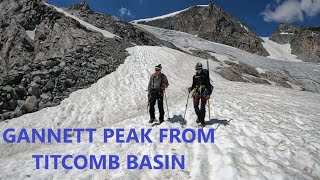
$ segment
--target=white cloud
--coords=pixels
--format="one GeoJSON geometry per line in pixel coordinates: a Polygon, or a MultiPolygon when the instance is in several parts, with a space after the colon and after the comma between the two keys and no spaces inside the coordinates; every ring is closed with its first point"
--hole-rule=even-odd
{"type": "Polygon", "coordinates": [[[263,17],[266,22],[286,22],[291,23],[297,21],[304,21],[305,16],[312,17],[318,15],[320,12],[320,0],[284,0],[283,2],[280,0],[276,0],[277,5],[274,9],[274,11],[271,7],[271,4],[268,4],[264,12],[260,13],[264,16],[263,17]]]}
{"type": "Polygon", "coordinates": [[[120,15],[123,16],[129,16],[133,17],[132,13],[131,13],[130,9],[128,9],[123,7],[119,9],[120,15]]]}

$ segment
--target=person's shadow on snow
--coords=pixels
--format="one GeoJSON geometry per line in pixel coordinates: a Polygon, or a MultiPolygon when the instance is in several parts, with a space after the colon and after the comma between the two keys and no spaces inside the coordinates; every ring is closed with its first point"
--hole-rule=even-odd
{"type": "Polygon", "coordinates": [[[179,116],[175,115],[167,121],[171,122],[169,123],[179,123],[182,125],[188,124],[187,123],[182,116],[183,115],[177,115],[179,116]]]}
{"type": "Polygon", "coordinates": [[[206,125],[211,125],[218,124],[218,127],[217,125],[216,129],[221,125],[222,125],[226,126],[230,124],[230,121],[233,119],[225,120],[227,119],[222,120],[216,119],[210,119],[210,121],[208,121],[207,120],[206,125]]]}

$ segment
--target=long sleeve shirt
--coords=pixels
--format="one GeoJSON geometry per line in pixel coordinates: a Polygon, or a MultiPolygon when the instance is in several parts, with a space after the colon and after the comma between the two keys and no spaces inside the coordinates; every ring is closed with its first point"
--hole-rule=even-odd
{"type": "Polygon", "coordinates": [[[150,90],[153,89],[160,89],[164,87],[162,87],[162,83],[163,83],[167,86],[163,88],[165,88],[169,86],[168,80],[166,76],[167,75],[165,75],[161,73],[160,76],[156,76],[156,74],[152,74],[149,81],[148,87],[148,91],[150,94],[150,90]]]}

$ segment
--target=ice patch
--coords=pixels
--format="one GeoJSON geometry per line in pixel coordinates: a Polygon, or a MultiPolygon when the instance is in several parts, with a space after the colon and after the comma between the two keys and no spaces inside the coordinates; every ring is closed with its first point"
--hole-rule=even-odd
{"type": "Polygon", "coordinates": [[[268,51],[270,55],[267,57],[271,58],[281,60],[297,62],[302,62],[301,60],[297,59],[297,56],[292,54],[291,51],[291,46],[288,42],[288,44],[279,44],[271,40],[270,41],[268,37],[260,37],[266,42],[262,42],[264,48],[268,51]]]}
{"type": "Polygon", "coordinates": [[[31,30],[26,30],[27,35],[31,38],[30,39],[34,40],[35,36],[36,27],[34,30],[30,31],[31,30]]]}
{"type": "Polygon", "coordinates": [[[249,31],[249,29],[244,25],[240,23],[241,27],[244,28],[248,33],[249,31]]]}
{"type": "MultiPolygon", "coordinates": [[[[138,20],[133,20],[132,23],[137,23],[142,21],[146,21],[147,22],[155,20],[162,19],[175,16],[176,15],[187,10],[191,8],[191,7],[178,11],[174,12],[160,16],[155,17],[151,18],[140,19],[138,20]]],[[[200,7],[205,7],[209,5],[196,5],[200,7]]]]}
{"type": "Polygon", "coordinates": [[[282,32],[279,34],[284,35],[294,35],[294,33],[282,32]]]}
{"type": "Polygon", "coordinates": [[[266,73],[267,70],[262,68],[256,68],[256,70],[260,73],[258,74],[262,74],[266,73]]]}

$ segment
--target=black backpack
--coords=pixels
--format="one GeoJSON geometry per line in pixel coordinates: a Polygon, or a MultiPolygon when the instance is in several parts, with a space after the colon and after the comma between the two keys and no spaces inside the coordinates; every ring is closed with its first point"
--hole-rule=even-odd
{"type": "Polygon", "coordinates": [[[212,86],[210,81],[209,72],[207,69],[203,69],[203,72],[209,83],[209,87],[207,87],[208,95],[211,95],[214,87],[212,86]]]}

